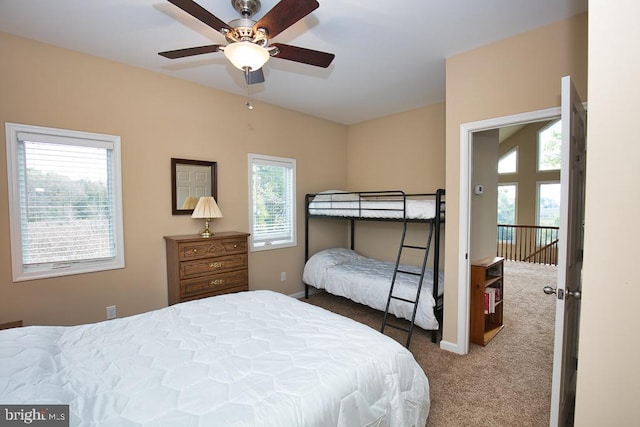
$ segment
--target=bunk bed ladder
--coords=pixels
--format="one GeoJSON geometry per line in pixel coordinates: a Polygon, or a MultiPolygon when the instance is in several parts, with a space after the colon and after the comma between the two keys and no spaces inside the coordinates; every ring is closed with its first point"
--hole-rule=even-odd
{"type": "Polygon", "coordinates": [[[403,331],[407,333],[407,338],[405,346],[409,348],[419,301],[430,248],[434,229],[434,221],[429,221],[429,231],[425,247],[405,244],[405,240],[407,228],[407,220],[403,221],[403,229],[400,246],[392,279],[382,324],[381,331],[383,334],[386,326],[403,331]],[[399,300],[413,305],[413,310],[411,319],[409,323],[409,327],[406,327],[388,322],[389,310],[392,300],[399,300]],[[405,274],[419,277],[416,295],[414,300],[411,300],[393,295],[394,288],[398,274],[405,274]],[[400,269],[403,249],[412,249],[424,252],[420,273],[400,269]]]}

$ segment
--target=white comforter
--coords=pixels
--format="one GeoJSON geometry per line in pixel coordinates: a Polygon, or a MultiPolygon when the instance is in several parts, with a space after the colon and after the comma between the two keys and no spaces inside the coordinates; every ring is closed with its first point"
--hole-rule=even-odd
{"type": "Polygon", "coordinates": [[[430,406],[428,380],[410,352],[393,340],[364,325],[284,295],[268,291],[252,291],[188,302],[140,315],[93,324],[70,327],[29,327],[0,331],[0,404],[70,404],[71,426],[346,426],[424,426],[430,406]]]}
{"type": "MultiPolygon", "coordinates": [[[[381,311],[385,310],[389,294],[395,263],[386,261],[381,261],[365,257],[352,250],[343,248],[333,248],[318,252],[307,261],[303,273],[303,282],[319,289],[323,289],[332,294],[342,296],[381,311]]],[[[432,291],[433,287],[433,269],[426,268],[415,320],[416,325],[427,330],[438,330],[439,324],[434,312],[435,302],[432,291]]],[[[405,274],[398,274],[394,288],[394,296],[411,300],[415,300],[417,292],[417,286],[419,277],[405,274]]],[[[391,302],[389,312],[400,318],[410,320],[413,314],[414,305],[406,302],[395,299],[391,302]]],[[[420,273],[420,268],[415,266],[402,265],[401,270],[420,273]]],[[[443,275],[439,273],[439,284],[438,295],[442,295],[443,283],[443,275]]]]}

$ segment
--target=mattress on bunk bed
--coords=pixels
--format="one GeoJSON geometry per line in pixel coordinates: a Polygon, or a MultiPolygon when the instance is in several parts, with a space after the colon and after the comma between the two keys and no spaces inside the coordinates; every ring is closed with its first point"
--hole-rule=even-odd
{"type": "MultiPolygon", "coordinates": [[[[308,212],[313,215],[348,217],[379,218],[390,219],[403,219],[405,215],[405,204],[402,196],[398,195],[386,196],[381,193],[379,198],[362,196],[356,192],[349,192],[338,190],[329,190],[317,194],[309,203],[308,212]]],[[[427,220],[434,218],[436,202],[434,199],[413,199],[407,194],[406,203],[406,218],[411,219],[427,220]]]]}
{"type": "Polygon", "coordinates": [[[250,291],[187,302],[143,314],[92,324],[67,327],[33,326],[0,331],[0,401],[4,404],[70,404],[70,426],[107,425],[111,426],[148,425],[181,426],[202,425],[246,426],[328,426],[384,425],[391,426],[425,425],[430,405],[428,379],[410,352],[393,340],[362,324],[290,297],[270,291],[250,291]]]}
{"type": "MultiPolygon", "coordinates": [[[[351,300],[368,306],[378,310],[384,311],[386,307],[392,278],[395,267],[395,262],[382,261],[373,259],[363,256],[352,250],[344,248],[334,248],[321,251],[313,255],[307,262],[303,271],[303,282],[316,288],[323,289],[332,294],[345,297],[351,300]]],[[[433,297],[433,272],[432,268],[426,268],[415,320],[415,325],[427,330],[437,330],[439,326],[435,313],[436,304],[433,297]]],[[[396,278],[394,289],[394,296],[411,300],[415,300],[419,277],[400,273],[396,278]]],[[[400,318],[410,320],[413,314],[414,305],[403,301],[392,300],[389,312],[400,318]]],[[[401,265],[402,270],[420,273],[420,267],[409,265],[401,265]]],[[[438,296],[442,295],[444,276],[440,272],[438,278],[439,285],[438,296]]]]}

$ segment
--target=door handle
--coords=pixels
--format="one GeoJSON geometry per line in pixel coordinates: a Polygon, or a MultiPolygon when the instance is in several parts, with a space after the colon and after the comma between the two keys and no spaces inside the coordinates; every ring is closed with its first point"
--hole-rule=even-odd
{"type": "Polygon", "coordinates": [[[567,297],[572,297],[579,300],[581,299],[581,291],[578,290],[574,291],[569,290],[563,291],[562,289],[558,290],[557,289],[550,286],[546,286],[543,288],[543,292],[548,295],[556,294],[558,295],[558,299],[563,300],[566,293],[567,297]]]}
{"type": "Polygon", "coordinates": [[[581,298],[581,291],[577,290],[576,291],[566,290],[566,295],[574,298],[580,300],[581,298]]]}

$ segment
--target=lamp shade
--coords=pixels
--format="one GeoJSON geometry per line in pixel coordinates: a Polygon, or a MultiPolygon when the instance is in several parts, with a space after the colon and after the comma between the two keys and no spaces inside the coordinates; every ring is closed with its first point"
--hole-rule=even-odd
{"type": "Polygon", "coordinates": [[[224,48],[224,54],[234,66],[243,71],[247,68],[251,71],[254,71],[259,69],[267,62],[270,57],[268,50],[261,46],[247,41],[243,41],[230,44],[224,48]]]}
{"type": "Polygon", "coordinates": [[[186,210],[190,210],[194,209],[199,199],[198,197],[194,196],[187,196],[185,199],[181,208],[182,209],[186,210]]]}
{"type": "Polygon", "coordinates": [[[194,209],[192,214],[192,218],[202,218],[206,219],[219,218],[223,217],[222,213],[213,197],[200,197],[197,204],[194,209]]]}

